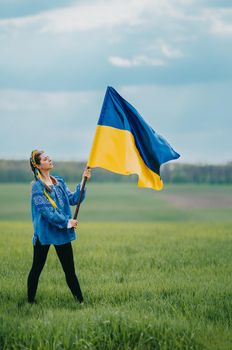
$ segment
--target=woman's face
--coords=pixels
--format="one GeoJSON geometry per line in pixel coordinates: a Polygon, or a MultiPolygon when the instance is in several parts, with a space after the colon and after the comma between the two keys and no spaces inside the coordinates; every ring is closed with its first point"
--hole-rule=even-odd
{"type": "Polygon", "coordinates": [[[48,155],[45,152],[41,154],[40,159],[40,165],[38,165],[39,169],[42,170],[49,170],[53,168],[53,166],[52,161],[48,155]]]}

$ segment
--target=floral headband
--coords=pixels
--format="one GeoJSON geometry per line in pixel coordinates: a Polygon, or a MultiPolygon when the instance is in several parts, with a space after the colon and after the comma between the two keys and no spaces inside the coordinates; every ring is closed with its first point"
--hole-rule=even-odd
{"type": "MultiPolygon", "coordinates": [[[[36,163],[35,158],[36,154],[40,151],[37,150],[34,150],[31,155],[31,158],[32,164],[34,168],[38,168],[38,165],[36,163]]],[[[41,152],[43,152],[42,150],[41,152]]]]}

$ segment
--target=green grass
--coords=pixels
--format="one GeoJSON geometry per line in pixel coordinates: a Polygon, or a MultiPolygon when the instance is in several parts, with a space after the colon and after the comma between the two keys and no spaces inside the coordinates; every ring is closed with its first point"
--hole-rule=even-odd
{"type": "MultiPolygon", "coordinates": [[[[97,349],[101,350],[122,349],[149,349],[156,350],[195,349],[230,350],[232,342],[232,283],[231,276],[232,222],[229,208],[205,208],[200,210],[180,209],[176,208],[164,198],[165,192],[142,191],[124,184],[90,185],[88,187],[88,198],[82,207],[77,239],[73,244],[76,269],[86,302],[82,307],[74,301],[65,281],[63,272],[53,247],[50,248],[48,258],[40,279],[36,305],[28,305],[26,299],[26,282],[32,261],[32,226],[24,211],[30,210],[26,189],[27,185],[0,186],[1,199],[0,244],[1,263],[0,268],[0,349],[97,349]]],[[[187,195],[209,192],[227,196],[231,191],[231,187],[218,187],[180,186],[165,187],[166,192],[187,195]]]]}
{"type": "Polygon", "coordinates": [[[82,307],[75,303],[66,285],[63,273],[52,246],[41,277],[37,297],[38,305],[31,306],[26,304],[26,279],[31,265],[32,255],[30,224],[17,222],[13,225],[9,222],[2,222],[0,251],[2,264],[0,268],[1,280],[1,349],[8,349],[182,349],[229,349],[232,340],[231,325],[232,310],[231,295],[232,286],[231,279],[231,225],[192,224],[188,229],[184,223],[126,223],[80,223],[78,240],[73,244],[77,271],[85,298],[85,306],[82,307]]]}
{"type": "MultiPolygon", "coordinates": [[[[213,221],[232,222],[232,214],[231,216],[232,204],[222,207],[219,202],[219,206],[189,209],[184,206],[180,208],[173,205],[165,195],[184,196],[190,201],[196,201],[199,197],[203,199],[206,197],[210,199],[214,202],[216,198],[232,199],[232,186],[215,185],[165,185],[164,191],[155,191],[148,189],[138,189],[136,184],[126,183],[104,183],[95,184],[89,183],[87,186],[87,199],[81,206],[79,218],[85,222],[120,221],[152,222],[163,221],[167,222],[180,221],[213,221]]],[[[30,208],[30,184],[0,184],[0,220],[23,221],[28,221],[31,219],[30,208]]],[[[74,190],[76,185],[71,184],[69,189],[74,190]]]]}

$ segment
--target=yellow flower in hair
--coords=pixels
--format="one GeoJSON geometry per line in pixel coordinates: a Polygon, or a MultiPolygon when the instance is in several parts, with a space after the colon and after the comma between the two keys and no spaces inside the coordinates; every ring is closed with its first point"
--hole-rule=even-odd
{"type": "Polygon", "coordinates": [[[32,153],[32,158],[31,156],[32,160],[32,163],[35,168],[37,168],[37,165],[35,161],[35,156],[38,152],[38,150],[34,150],[32,153]]]}

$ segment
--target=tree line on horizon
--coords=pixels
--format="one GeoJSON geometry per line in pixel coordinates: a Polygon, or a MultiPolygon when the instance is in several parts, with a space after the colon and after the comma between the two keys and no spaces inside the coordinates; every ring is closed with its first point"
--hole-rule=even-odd
{"type": "MultiPolygon", "coordinates": [[[[161,177],[165,183],[183,183],[226,184],[232,184],[232,162],[222,165],[192,164],[188,164],[170,162],[161,166],[161,177]]],[[[29,161],[23,160],[0,160],[0,183],[25,183],[33,180],[33,174],[30,167],[29,161]]],[[[69,161],[58,161],[54,163],[54,168],[50,174],[63,176],[66,182],[75,182],[80,181],[84,169],[86,165],[86,162],[69,161]]],[[[137,182],[137,175],[124,176],[122,175],[116,174],[100,168],[96,168],[91,171],[95,182],[137,182]]]]}

